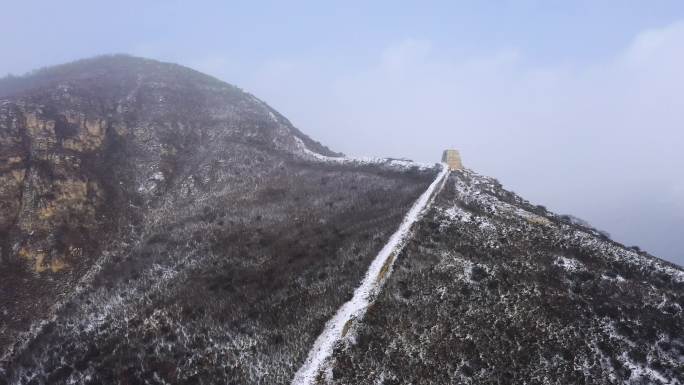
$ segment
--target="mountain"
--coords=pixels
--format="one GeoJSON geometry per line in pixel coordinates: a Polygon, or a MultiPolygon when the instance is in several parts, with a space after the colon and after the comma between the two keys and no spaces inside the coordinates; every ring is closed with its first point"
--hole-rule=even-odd
{"type": "Polygon", "coordinates": [[[2,87],[0,106],[0,227],[2,246],[0,277],[0,376],[6,383],[101,383],[158,381],[221,383],[286,382],[329,315],[352,292],[365,267],[436,173],[436,169],[413,167],[400,162],[321,162],[316,159],[337,155],[304,135],[268,105],[235,87],[180,66],[124,56],[112,56],[86,60],[38,71],[2,87]]]}
{"type": "Polygon", "coordinates": [[[522,384],[681,384],[684,380],[684,272],[682,268],[613,242],[600,231],[581,225],[574,219],[547,212],[542,206],[535,206],[503,188],[496,180],[465,170],[453,172],[433,205],[416,227],[415,234],[405,247],[385,287],[362,321],[352,326],[347,338],[341,340],[329,363],[327,378],[331,384],[522,384]]]}
{"type": "Polygon", "coordinates": [[[306,136],[267,104],[238,88],[182,66],[116,54],[84,60],[0,80],[0,384],[277,384],[298,383],[376,384],[513,383],[680,383],[684,381],[684,271],[679,267],[620,245],[585,223],[548,212],[505,190],[494,180],[460,168],[453,170],[394,159],[353,159],[334,152],[306,136]]]}

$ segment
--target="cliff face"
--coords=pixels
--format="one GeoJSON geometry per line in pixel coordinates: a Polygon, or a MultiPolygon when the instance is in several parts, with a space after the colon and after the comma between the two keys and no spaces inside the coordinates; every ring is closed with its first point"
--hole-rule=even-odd
{"type": "Polygon", "coordinates": [[[344,384],[548,383],[553,384],[679,384],[684,382],[684,312],[684,272],[681,268],[613,242],[596,230],[578,225],[529,203],[502,188],[495,180],[465,170],[453,172],[432,208],[417,226],[415,235],[400,255],[387,285],[364,319],[353,326],[349,336],[339,346],[321,383],[344,384]]]}
{"type": "MultiPolygon", "coordinates": [[[[66,276],[79,277],[100,251],[101,245],[111,239],[119,221],[134,223],[132,205],[141,205],[147,197],[146,191],[138,191],[138,186],[151,185],[173,178],[175,162],[183,145],[197,140],[190,127],[186,130],[179,127],[184,124],[198,124],[196,115],[192,118],[185,103],[165,103],[163,99],[182,92],[199,97],[201,84],[179,83],[174,76],[198,75],[172,67],[166,74],[158,72],[159,64],[125,57],[114,57],[80,62],[41,71],[7,87],[0,87],[4,96],[0,111],[1,196],[0,223],[3,264],[14,266],[15,272],[26,266],[36,273],[57,273],[66,269],[65,274],[56,275],[58,281],[66,276]]],[[[28,293],[30,288],[19,288],[21,283],[13,282],[2,289],[28,293]]],[[[43,299],[53,297],[46,293],[35,293],[41,309],[48,305],[43,299]]],[[[10,304],[12,316],[21,318],[22,309],[10,304]]],[[[215,86],[214,93],[227,97],[231,93],[215,86]]],[[[203,79],[205,87],[209,86],[208,79],[203,79]]],[[[15,273],[8,280],[17,279],[15,273]]],[[[207,111],[196,110],[197,115],[207,111]]]]}
{"type": "Polygon", "coordinates": [[[95,235],[103,230],[105,223],[101,219],[105,199],[111,198],[105,189],[108,183],[99,177],[105,174],[103,165],[97,164],[112,153],[107,149],[102,149],[105,141],[106,124],[103,120],[70,111],[52,116],[47,115],[40,106],[5,101],[0,112],[2,139],[2,184],[1,199],[4,204],[0,213],[0,230],[4,235],[3,260],[8,262],[19,257],[32,265],[36,272],[52,271],[57,272],[67,267],[68,263],[82,258],[83,254],[92,252],[93,240],[87,237],[89,233],[95,235]]]}
{"type": "Polygon", "coordinates": [[[303,141],[316,152],[330,154],[328,150],[308,139],[264,103],[232,86],[179,66],[121,56],[82,61],[40,71],[20,81],[0,83],[1,95],[6,97],[0,106],[0,177],[2,181],[0,217],[0,233],[5,234],[3,258],[7,260],[19,255],[33,264],[36,271],[59,270],[94,251],[93,246],[103,241],[99,233],[129,209],[123,207],[133,199],[149,200],[150,196],[159,195],[176,179],[181,168],[186,167],[190,152],[202,151],[205,157],[216,156],[223,142],[236,142],[279,151],[297,152],[303,141]]]}
{"type": "Polygon", "coordinates": [[[143,381],[255,382],[267,377],[278,383],[290,377],[317,331],[359,280],[366,264],[437,170],[400,168],[388,164],[324,163],[312,159],[337,155],[299,132],[286,119],[259,100],[237,88],[181,66],[122,56],[86,60],[42,70],[23,78],[0,81],[0,243],[3,247],[0,274],[0,383],[35,383],[143,381]]]}

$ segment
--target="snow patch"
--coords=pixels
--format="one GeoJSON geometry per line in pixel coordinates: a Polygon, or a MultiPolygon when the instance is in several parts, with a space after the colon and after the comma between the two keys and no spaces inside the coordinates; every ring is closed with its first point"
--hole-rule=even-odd
{"type": "Polygon", "coordinates": [[[604,273],[604,274],[601,275],[601,278],[605,280],[619,282],[623,282],[627,280],[625,278],[621,276],[616,274],[614,277],[609,276],[604,273]]]}
{"type": "Polygon", "coordinates": [[[470,222],[472,218],[472,214],[455,205],[451,207],[443,211],[443,212],[447,217],[450,221],[470,222]]]}
{"type": "Polygon", "coordinates": [[[141,184],[138,188],[138,192],[143,193],[149,193],[155,190],[159,185],[159,184],[165,180],[164,174],[160,170],[151,175],[145,183],[141,184]]]}
{"type": "Polygon", "coordinates": [[[650,384],[650,380],[654,380],[658,381],[663,384],[668,384],[673,383],[658,372],[654,370],[643,364],[637,364],[632,361],[627,357],[627,353],[625,351],[620,357],[622,360],[623,365],[627,366],[631,370],[630,380],[648,379],[650,384]]]}
{"type": "Polygon", "coordinates": [[[554,264],[563,268],[568,271],[573,272],[584,270],[584,265],[578,260],[561,256],[555,258],[554,264]]]}

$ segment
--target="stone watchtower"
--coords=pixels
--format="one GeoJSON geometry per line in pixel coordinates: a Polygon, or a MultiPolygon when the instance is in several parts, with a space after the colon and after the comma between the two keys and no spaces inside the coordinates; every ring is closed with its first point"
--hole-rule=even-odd
{"type": "Polygon", "coordinates": [[[442,157],[442,162],[447,164],[450,170],[460,170],[464,168],[462,164],[460,155],[458,151],[454,149],[448,149],[444,151],[442,157]]]}

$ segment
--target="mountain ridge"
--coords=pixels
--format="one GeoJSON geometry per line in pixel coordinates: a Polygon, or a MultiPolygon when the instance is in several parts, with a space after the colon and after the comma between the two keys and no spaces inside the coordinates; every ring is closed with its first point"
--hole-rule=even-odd
{"type": "Polygon", "coordinates": [[[406,247],[384,291],[364,319],[353,326],[346,340],[337,347],[324,378],[319,383],[348,384],[449,383],[627,383],[680,384],[684,377],[684,340],[680,332],[684,326],[684,268],[627,248],[598,232],[541,209],[502,189],[496,180],[465,170],[452,173],[445,189],[418,227],[416,235],[406,247]]]}
{"type": "Polygon", "coordinates": [[[10,383],[114,382],[124,378],[131,382],[177,377],[177,381],[255,381],[257,362],[267,369],[270,382],[285,382],[328,315],[351,292],[365,265],[437,170],[392,162],[362,162],[341,158],[300,133],[287,120],[258,99],[231,86],[182,67],[141,59],[116,56],[82,61],[61,67],[69,76],[43,69],[42,81],[24,87],[0,103],[0,243],[2,247],[0,278],[0,380],[10,383]],[[237,364],[248,353],[254,366],[237,364]]]}
{"type": "MultiPolygon", "coordinates": [[[[440,167],[393,159],[358,159],[343,157],[300,132],[282,115],[254,96],[209,76],[177,65],[127,56],[117,55],[86,59],[0,82],[0,384],[134,383],[235,384],[290,384],[329,319],[354,295],[368,268],[439,173],[440,167]]],[[[567,382],[582,383],[682,383],[684,342],[676,331],[684,329],[684,272],[681,267],[629,249],[582,223],[549,212],[504,189],[497,181],[466,169],[452,171],[433,203],[410,228],[412,236],[382,272],[386,284],[374,293],[363,313],[351,318],[314,381],[321,383],[449,383],[567,382]],[[557,348],[559,342],[576,350],[557,348]]]]}

